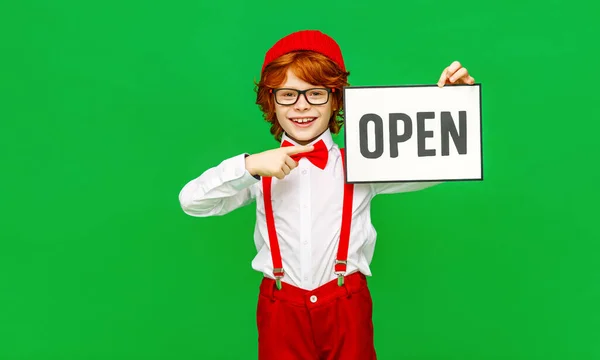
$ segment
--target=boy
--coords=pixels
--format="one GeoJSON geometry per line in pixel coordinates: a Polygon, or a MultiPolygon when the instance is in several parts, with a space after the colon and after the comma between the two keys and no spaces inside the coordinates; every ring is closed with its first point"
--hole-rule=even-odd
{"type": "MultiPolygon", "coordinates": [[[[348,85],[348,75],[339,46],[332,38],[318,31],[305,30],[293,33],[279,40],[266,54],[260,81],[256,86],[257,102],[281,147],[253,155],[241,154],[225,160],[185,185],[178,198],[185,213],[199,217],[223,215],[256,200],[257,218],[254,237],[258,253],[251,264],[254,269],[264,273],[259,292],[257,315],[259,360],[284,359],[313,360],[376,360],[373,338],[372,302],[366,279],[370,274],[369,265],[373,255],[376,233],[370,221],[370,200],[379,194],[415,191],[435,185],[435,183],[345,184],[343,152],[333,141],[332,135],[340,132],[343,88],[348,85]]],[[[455,62],[442,72],[438,84],[473,84],[474,80],[465,69],[455,62]]]]}

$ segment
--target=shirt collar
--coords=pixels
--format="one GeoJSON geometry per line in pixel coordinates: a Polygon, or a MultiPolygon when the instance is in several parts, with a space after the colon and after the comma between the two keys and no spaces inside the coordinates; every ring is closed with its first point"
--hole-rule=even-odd
{"type": "MultiPolygon", "coordinates": [[[[329,128],[327,128],[320,136],[315,139],[310,143],[307,145],[312,145],[319,141],[319,140],[323,140],[326,146],[328,151],[332,148],[334,142],[329,128]]],[[[284,132],[282,136],[281,143],[283,143],[283,141],[287,141],[293,144],[294,145],[300,145],[293,140],[284,132]]]]}

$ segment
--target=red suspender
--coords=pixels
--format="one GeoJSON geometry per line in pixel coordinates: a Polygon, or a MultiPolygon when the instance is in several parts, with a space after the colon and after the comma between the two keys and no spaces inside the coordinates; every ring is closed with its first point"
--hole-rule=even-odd
{"type": "MultiPolygon", "coordinates": [[[[335,272],[338,276],[338,284],[339,286],[343,285],[343,277],[346,271],[347,265],[348,250],[350,237],[350,232],[352,216],[354,184],[350,184],[344,181],[344,192],[341,229],[340,236],[340,241],[338,247],[337,259],[334,266],[335,272]]],[[[345,148],[340,149],[342,161],[343,168],[345,164],[345,148]]]]}
{"type": "MultiPolygon", "coordinates": [[[[342,286],[344,282],[343,277],[346,272],[352,213],[354,185],[344,182],[344,193],[341,230],[337,256],[334,266],[334,270],[338,277],[338,285],[342,286]]],[[[273,265],[273,274],[276,280],[278,289],[281,289],[281,279],[284,275],[281,255],[274,220],[271,197],[271,187],[272,177],[263,177],[262,181],[265,213],[273,265]]],[[[344,167],[345,152],[343,148],[340,149],[342,160],[342,167],[344,167]]]]}
{"type": "Polygon", "coordinates": [[[264,203],[266,220],[273,264],[273,274],[276,279],[278,288],[281,289],[281,283],[280,279],[284,277],[284,272],[277,235],[273,216],[271,196],[271,185],[272,177],[263,177],[262,180],[264,203]]]}

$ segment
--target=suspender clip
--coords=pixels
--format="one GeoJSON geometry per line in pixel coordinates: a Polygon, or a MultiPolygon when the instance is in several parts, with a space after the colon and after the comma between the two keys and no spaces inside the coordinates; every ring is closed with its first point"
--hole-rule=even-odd
{"type": "Polygon", "coordinates": [[[278,290],[281,290],[282,286],[281,280],[284,276],[284,269],[282,268],[274,268],[273,271],[273,273],[275,277],[276,285],[278,290]]]}
{"type": "MultiPolygon", "coordinates": [[[[338,275],[338,286],[340,286],[340,287],[344,285],[344,279],[345,271],[339,271],[335,271],[335,274],[338,275]]],[[[335,265],[343,265],[344,270],[345,270],[347,263],[347,261],[345,260],[335,260],[335,265]]]]}

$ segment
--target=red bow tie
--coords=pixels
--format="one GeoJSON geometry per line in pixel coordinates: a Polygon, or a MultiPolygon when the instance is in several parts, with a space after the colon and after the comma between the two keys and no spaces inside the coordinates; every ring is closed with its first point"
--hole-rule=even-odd
{"type": "MultiPolygon", "coordinates": [[[[322,139],[317,142],[314,145],[313,151],[295,154],[290,156],[294,161],[298,162],[301,158],[306,157],[312,164],[321,169],[324,169],[327,163],[328,159],[328,151],[326,146],[322,139]]],[[[293,146],[295,145],[285,140],[284,139],[282,147],[293,146]]]]}

